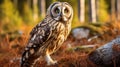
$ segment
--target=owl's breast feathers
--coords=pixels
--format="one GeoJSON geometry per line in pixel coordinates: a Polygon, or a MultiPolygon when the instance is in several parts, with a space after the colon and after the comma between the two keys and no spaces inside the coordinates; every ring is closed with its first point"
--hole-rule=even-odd
{"type": "Polygon", "coordinates": [[[70,27],[71,25],[70,24],[66,25],[68,24],[65,25],[64,23],[55,21],[54,19],[48,18],[50,19],[46,18],[48,19],[44,19],[41,23],[37,24],[37,26],[32,30],[30,34],[31,36],[30,41],[31,41],[36,44],[39,44],[40,47],[44,46],[46,46],[42,48],[48,48],[46,47],[53,46],[54,47],[56,45],[62,44],[66,39],[69,33],[71,28],[70,27]]]}
{"type": "Polygon", "coordinates": [[[32,41],[37,44],[40,44],[42,47],[42,43],[44,46],[43,42],[44,43],[50,39],[51,38],[57,36],[59,37],[59,35],[64,35],[66,39],[71,29],[71,24],[65,24],[61,22],[57,22],[53,19],[49,18],[51,19],[45,19],[40,23],[35,26],[37,27],[34,27],[30,34],[31,36],[30,41],[32,41]]]}

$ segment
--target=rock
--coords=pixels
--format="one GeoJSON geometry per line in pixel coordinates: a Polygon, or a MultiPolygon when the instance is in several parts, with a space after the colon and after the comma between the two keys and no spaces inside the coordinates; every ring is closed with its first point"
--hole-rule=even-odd
{"type": "Polygon", "coordinates": [[[89,38],[88,37],[90,33],[90,30],[89,29],[81,28],[76,28],[72,30],[72,34],[75,39],[89,38]]]}

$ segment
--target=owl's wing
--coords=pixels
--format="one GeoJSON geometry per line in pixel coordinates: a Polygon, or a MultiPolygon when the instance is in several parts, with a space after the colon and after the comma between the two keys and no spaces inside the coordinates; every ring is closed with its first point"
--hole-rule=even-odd
{"type": "Polygon", "coordinates": [[[21,67],[26,66],[28,67],[33,65],[36,59],[40,57],[41,56],[39,52],[39,48],[43,46],[44,45],[46,45],[44,43],[51,37],[52,31],[51,27],[48,25],[44,23],[48,23],[45,21],[43,21],[39,24],[35,26],[37,27],[34,27],[30,34],[31,36],[26,48],[25,49],[25,50],[22,56],[21,63],[21,67]]]}
{"type": "Polygon", "coordinates": [[[35,27],[33,29],[30,34],[31,38],[30,37],[30,41],[34,41],[35,44],[41,44],[41,47],[43,43],[49,39],[52,33],[52,28],[47,24],[43,24],[48,22],[44,21],[40,24],[39,24],[35,27]]]}

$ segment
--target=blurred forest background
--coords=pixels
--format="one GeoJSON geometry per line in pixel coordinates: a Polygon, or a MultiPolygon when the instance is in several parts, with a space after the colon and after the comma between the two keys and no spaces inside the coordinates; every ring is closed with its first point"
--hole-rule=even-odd
{"type": "MultiPolygon", "coordinates": [[[[45,17],[47,8],[48,8],[50,4],[56,1],[65,1],[71,4],[74,10],[74,14],[72,24],[72,31],[77,28],[83,28],[88,29],[92,32],[89,33],[93,35],[90,36],[100,35],[102,39],[100,41],[96,40],[89,42],[87,40],[83,39],[84,40],[79,40],[73,39],[73,35],[74,36],[76,32],[69,36],[67,41],[63,44],[67,44],[68,47],[72,46],[69,43],[80,45],[84,45],[85,44],[89,45],[90,44],[94,44],[99,43],[99,45],[102,45],[107,42],[119,35],[120,25],[120,0],[0,0],[0,67],[18,67],[19,63],[20,62],[11,63],[17,60],[15,57],[20,57],[23,50],[27,42],[28,36],[29,38],[29,33],[34,26],[41,21],[45,17]],[[95,35],[94,33],[95,31],[95,35]],[[97,35],[96,33],[97,31],[97,35]],[[12,62],[11,60],[12,58],[12,62]],[[75,43],[72,43],[73,42],[75,43]],[[9,64],[6,64],[7,63],[9,64]]],[[[72,59],[78,59],[74,58],[71,59],[71,54],[68,52],[67,52],[69,56],[65,56],[68,60],[69,57],[72,63],[72,59]]],[[[60,53],[56,53],[64,57],[65,52],[63,52],[63,50],[60,51],[57,52],[61,52],[60,53]]],[[[75,56],[78,56],[78,54],[75,54],[75,56]]],[[[44,62],[43,62],[43,65],[46,63],[44,62]]],[[[62,57],[61,64],[63,59],[62,57]]],[[[84,65],[81,67],[85,67],[84,65]]],[[[81,60],[78,61],[82,62],[81,60]]],[[[64,47],[65,46],[61,47],[64,48],[64,47]]],[[[56,55],[57,54],[53,55],[56,56],[56,55]]],[[[42,63],[38,62],[41,64],[42,64],[42,63]]],[[[84,52],[83,55],[85,54],[84,52]]],[[[81,36],[83,36],[82,34],[81,36]]],[[[56,58],[58,58],[57,56],[56,58]]]]}
{"type": "MultiPolygon", "coordinates": [[[[24,33],[28,33],[31,29],[32,28],[45,17],[46,11],[49,5],[53,2],[58,1],[56,0],[24,0],[0,0],[0,36],[1,36],[12,33],[16,34],[17,33],[21,34],[24,33]]],[[[72,28],[85,24],[93,23],[98,24],[102,24],[108,22],[114,22],[116,20],[120,20],[120,1],[118,0],[57,0],[60,1],[66,1],[70,3],[73,7],[74,11],[74,16],[72,24],[72,28]]]]}

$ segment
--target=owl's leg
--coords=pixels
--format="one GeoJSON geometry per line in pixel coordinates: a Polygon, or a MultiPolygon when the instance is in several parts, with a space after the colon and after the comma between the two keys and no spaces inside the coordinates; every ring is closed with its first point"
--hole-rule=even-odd
{"type": "Polygon", "coordinates": [[[47,62],[47,65],[53,65],[57,63],[57,61],[52,60],[52,57],[51,59],[50,54],[46,54],[45,58],[47,62]]]}

